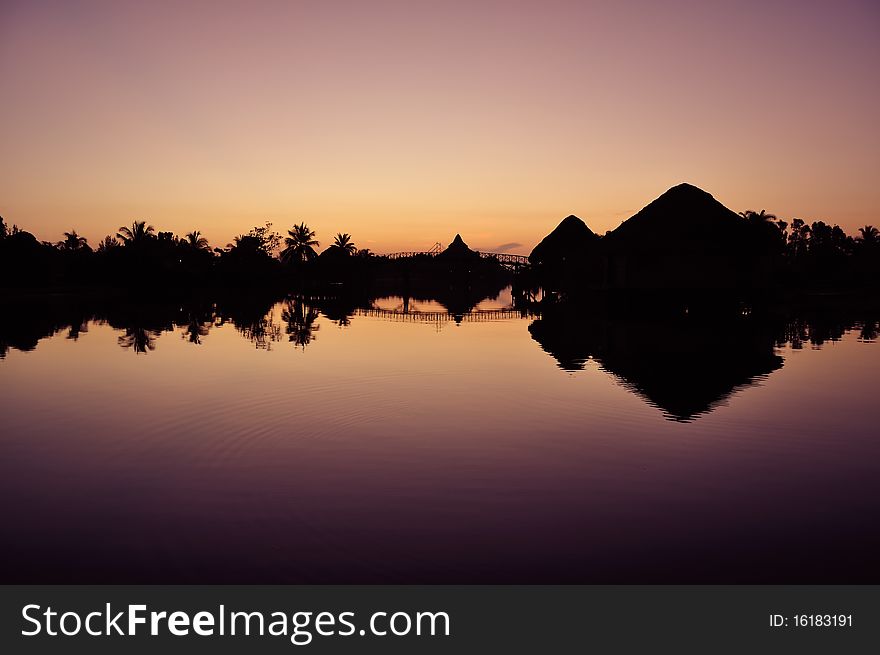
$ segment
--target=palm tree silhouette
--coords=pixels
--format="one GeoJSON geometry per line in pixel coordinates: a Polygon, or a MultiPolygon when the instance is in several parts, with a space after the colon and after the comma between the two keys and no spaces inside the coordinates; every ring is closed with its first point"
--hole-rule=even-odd
{"type": "Polygon", "coordinates": [[[209,250],[210,247],[207,239],[201,235],[200,231],[196,230],[186,233],[185,239],[181,240],[188,246],[196,250],[209,250]]]}
{"type": "Polygon", "coordinates": [[[292,262],[304,262],[309,261],[315,258],[317,254],[314,248],[320,245],[318,241],[313,238],[317,235],[303,223],[301,223],[288,230],[288,236],[284,240],[285,248],[281,251],[280,256],[281,261],[285,263],[292,262]]]}
{"type": "Polygon", "coordinates": [[[72,232],[64,232],[64,240],[58,242],[58,248],[64,251],[73,252],[81,250],[87,247],[87,240],[85,237],[79,236],[75,230],[70,231],[72,232]]]}
{"type": "Polygon", "coordinates": [[[351,255],[355,253],[357,249],[351,239],[351,235],[347,233],[338,233],[334,240],[333,246],[339,249],[347,255],[351,255]]]}
{"type": "Polygon", "coordinates": [[[743,212],[739,212],[740,215],[751,222],[759,224],[772,222],[776,220],[777,216],[771,213],[768,213],[763,209],[759,212],[751,210],[747,210],[743,212]]]}
{"type": "Polygon", "coordinates": [[[787,231],[788,223],[782,220],[777,220],[777,216],[763,209],[758,212],[751,210],[747,210],[738,214],[746,220],[763,234],[765,234],[771,240],[767,242],[773,244],[773,249],[780,253],[784,252],[789,236],[787,231]]]}
{"type": "Polygon", "coordinates": [[[147,241],[153,238],[155,230],[152,225],[146,225],[146,221],[134,221],[131,227],[120,227],[117,236],[125,245],[138,245],[147,241]]]}
{"type": "Polygon", "coordinates": [[[103,253],[108,251],[119,246],[118,240],[108,234],[98,245],[98,252],[103,253]]]}
{"type": "Polygon", "coordinates": [[[880,230],[873,226],[867,225],[858,229],[860,234],[858,238],[863,244],[868,245],[877,243],[880,239],[880,230]]]}

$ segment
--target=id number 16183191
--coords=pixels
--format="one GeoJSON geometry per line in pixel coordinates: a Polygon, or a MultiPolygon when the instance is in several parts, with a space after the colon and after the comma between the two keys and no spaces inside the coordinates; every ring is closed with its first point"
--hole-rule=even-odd
{"type": "Polygon", "coordinates": [[[853,626],[853,618],[852,614],[798,614],[790,616],[786,616],[781,614],[771,614],[769,618],[769,626],[777,628],[781,627],[814,628],[841,628],[853,626]]]}

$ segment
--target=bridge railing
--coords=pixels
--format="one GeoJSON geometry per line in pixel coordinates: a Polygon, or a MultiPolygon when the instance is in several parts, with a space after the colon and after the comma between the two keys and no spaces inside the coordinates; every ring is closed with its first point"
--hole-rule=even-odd
{"type": "Polygon", "coordinates": [[[489,259],[495,259],[503,264],[526,265],[529,263],[528,256],[516,254],[504,253],[495,253],[478,251],[481,257],[489,259]]]}
{"type": "Polygon", "coordinates": [[[458,314],[443,310],[421,311],[417,310],[407,311],[384,309],[374,307],[355,310],[355,316],[366,316],[394,321],[436,323],[441,323],[452,321],[457,323],[466,322],[483,322],[527,318],[534,315],[530,312],[513,308],[484,310],[475,309],[468,312],[458,314]]]}
{"type": "Polygon", "coordinates": [[[430,257],[437,256],[438,252],[432,250],[430,251],[404,251],[386,254],[385,257],[392,259],[402,259],[411,258],[419,256],[425,256],[430,257]]]}
{"type": "MultiPolygon", "coordinates": [[[[528,256],[518,254],[485,252],[481,251],[475,251],[481,258],[488,259],[494,259],[503,265],[517,267],[529,264],[528,256]]],[[[421,256],[432,257],[439,255],[442,251],[433,249],[428,251],[404,251],[391,253],[384,255],[390,259],[399,259],[412,258],[421,256]]]]}

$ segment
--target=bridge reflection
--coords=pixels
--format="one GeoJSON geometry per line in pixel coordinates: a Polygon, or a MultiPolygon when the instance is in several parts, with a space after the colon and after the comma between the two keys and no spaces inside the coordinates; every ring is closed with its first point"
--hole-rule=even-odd
{"type": "Polygon", "coordinates": [[[525,318],[532,317],[529,312],[517,309],[501,309],[473,310],[463,313],[456,313],[440,310],[426,311],[412,310],[402,310],[375,308],[355,309],[354,315],[359,316],[368,316],[398,322],[416,322],[440,324],[452,321],[456,323],[469,322],[484,322],[525,318]]]}

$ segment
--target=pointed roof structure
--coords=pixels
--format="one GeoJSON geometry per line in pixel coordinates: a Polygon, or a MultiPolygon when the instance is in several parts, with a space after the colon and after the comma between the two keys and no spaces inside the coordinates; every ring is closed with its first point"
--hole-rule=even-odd
{"type": "Polygon", "coordinates": [[[581,257],[590,252],[599,242],[600,238],[577,216],[569,215],[533,249],[529,257],[530,263],[537,264],[552,260],[557,261],[581,257]]]}
{"type": "Polygon", "coordinates": [[[437,256],[446,259],[472,259],[480,257],[479,253],[470,249],[460,236],[460,234],[456,234],[455,238],[446,249],[437,256]]]}
{"type": "Polygon", "coordinates": [[[606,245],[613,250],[625,249],[629,251],[674,250],[726,251],[741,248],[753,235],[746,220],[719,202],[710,194],[690,184],[682,183],[670,189],[605,236],[606,245]]]}

